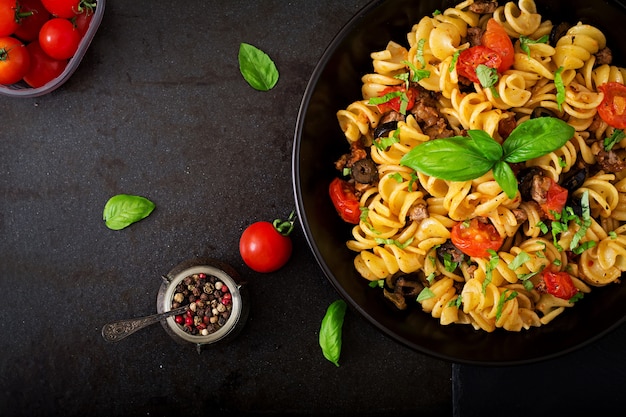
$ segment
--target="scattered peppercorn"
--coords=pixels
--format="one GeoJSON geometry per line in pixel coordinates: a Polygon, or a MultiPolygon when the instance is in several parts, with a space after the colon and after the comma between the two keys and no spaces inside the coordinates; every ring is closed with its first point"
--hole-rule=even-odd
{"type": "Polygon", "coordinates": [[[186,276],[176,287],[172,302],[172,308],[177,308],[186,305],[190,305],[186,313],[175,317],[175,322],[186,332],[192,335],[206,336],[215,332],[224,326],[230,316],[232,308],[232,295],[228,287],[217,277],[203,273],[186,276]]]}

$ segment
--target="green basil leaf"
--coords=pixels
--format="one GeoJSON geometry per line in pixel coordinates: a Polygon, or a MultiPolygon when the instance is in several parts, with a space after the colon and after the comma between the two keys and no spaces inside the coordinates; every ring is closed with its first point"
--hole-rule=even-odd
{"type": "Polygon", "coordinates": [[[556,94],[556,98],[559,111],[563,110],[562,109],[562,104],[566,101],[566,96],[564,83],[562,77],[562,72],[565,68],[561,66],[557,70],[554,75],[554,82],[557,93],[556,94]]]}
{"type": "Polygon", "coordinates": [[[278,81],[279,74],[274,62],[266,53],[255,47],[246,43],[241,43],[238,56],[239,68],[242,75],[249,85],[255,89],[261,91],[267,91],[273,88],[278,81]]]}
{"type": "Polygon", "coordinates": [[[524,162],[528,160],[542,156],[560,148],[572,138],[576,130],[564,121],[560,119],[552,117],[539,117],[541,118],[530,119],[518,125],[511,133],[503,144],[504,156],[504,161],[512,163],[524,162]]]}
{"type": "Polygon", "coordinates": [[[457,136],[457,137],[437,139],[425,142],[417,146],[402,157],[400,164],[406,166],[430,176],[451,181],[465,181],[475,179],[487,173],[492,167],[495,161],[488,155],[484,155],[481,148],[470,138],[457,136]]]}
{"type": "Polygon", "coordinates": [[[322,321],[319,336],[319,343],[324,357],[338,367],[338,363],[342,346],[342,328],[347,307],[346,302],[340,299],[335,301],[329,306],[325,315],[322,321]]]}
{"type": "Polygon", "coordinates": [[[498,81],[498,77],[497,70],[494,68],[489,67],[483,64],[479,64],[476,69],[476,74],[482,87],[487,88],[493,87],[498,81]]]}
{"type": "Polygon", "coordinates": [[[467,133],[469,137],[473,140],[477,149],[488,159],[493,161],[497,161],[501,159],[503,155],[503,150],[501,145],[496,141],[486,132],[482,130],[468,130],[467,133]]]}
{"type": "Polygon", "coordinates": [[[518,181],[515,175],[510,166],[505,161],[499,161],[494,164],[493,171],[493,176],[496,181],[507,195],[510,199],[514,199],[517,193],[518,189],[518,181]]]}
{"type": "Polygon", "coordinates": [[[105,205],[103,212],[103,218],[107,227],[113,230],[120,230],[148,216],[155,209],[155,204],[151,201],[143,197],[139,196],[123,194],[119,194],[110,198],[105,205]]]}

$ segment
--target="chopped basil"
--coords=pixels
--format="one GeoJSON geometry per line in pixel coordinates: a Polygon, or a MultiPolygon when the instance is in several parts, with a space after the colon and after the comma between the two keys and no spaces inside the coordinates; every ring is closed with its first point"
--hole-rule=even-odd
{"type": "Polygon", "coordinates": [[[626,135],[623,130],[619,129],[614,129],[614,130],[611,136],[604,139],[604,150],[608,152],[609,151],[611,150],[614,145],[622,140],[626,135]]]}
{"type": "Polygon", "coordinates": [[[482,293],[485,294],[487,286],[491,283],[493,270],[497,267],[499,260],[499,255],[493,250],[489,248],[488,253],[490,254],[490,258],[486,268],[485,274],[485,278],[482,284],[482,293]]]}
{"type": "Polygon", "coordinates": [[[554,75],[554,82],[556,89],[557,93],[556,95],[557,103],[559,111],[563,110],[562,109],[562,105],[565,101],[565,88],[564,83],[562,79],[562,72],[564,69],[561,65],[556,71],[554,75]]]}
{"type": "Polygon", "coordinates": [[[448,69],[449,72],[452,72],[454,69],[458,60],[459,56],[461,52],[460,50],[456,50],[453,55],[452,60],[448,69]]]}
{"type": "Polygon", "coordinates": [[[514,271],[530,260],[530,256],[526,252],[522,251],[508,264],[509,270],[510,268],[513,272],[514,271]]]}
{"type": "Polygon", "coordinates": [[[417,300],[415,301],[419,302],[426,301],[424,300],[430,299],[436,296],[432,291],[430,288],[426,287],[418,294],[417,300]]]}
{"type": "Polygon", "coordinates": [[[569,303],[575,303],[580,300],[584,298],[584,293],[580,291],[578,291],[575,295],[568,300],[569,303]]]}
{"type": "Polygon", "coordinates": [[[384,286],[384,280],[382,279],[378,279],[380,280],[371,281],[368,283],[369,287],[374,288],[383,288],[384,286]]]}
{"type": "Polygon", "coordinates": [[[527,54],[530,59],[530,49],[528,45],[535,44],[544,43],[542,44],[547,44],[549,40],[549,36],[545,35],[540,38],[536,40],[531,39],[524,35],[521,35],[519,39],[520,43],[520,49],[527,54]]]}
{"type": "Polygon", "coordinates": [[[506,295],[509,291],[508,289],[503,291],[500,295],[497,307],[496,316],[496,320],[499,320],[502,314],[502,311],[505,303],[517,297],[518,293],[514,291],[510,294],[508,296],[506,295]]]}
{"type": "Polygon", "coordinates": [[[485,88],[489,88],[494,96],[498,99],[499,95],[495,87],[494,87],[498,80],[498,74],[496,69],[487,66],[483,64],[479,64],[476,69],[476,74],[482,87],[485,88]]]}
{"type": "Polygon", "coordinates": [[[425,68],[426,64],[424,56],[424,47],[426,39],[423,38],[418,41],[416,51],[416,57],[417,61],[421,64],[422,69],[425,68]]]}
{"type": "Polygon", "coordinates": [[[401,249],[403,249],[408,246],[413,242],[414,238],[413,236],[404,243],[402,243],[394,239],[389,239],[375,238],[376,243],[380,244],[384,244],[393,245],[398,247],[401,249]]]}
{"type": "Polygon", "coordinates": [[[249,85],[255,89],[261,91],[267,91],[273,88],[278,81],[279,74],[275,64],[267,54],[254,46],[246,43],[240,43],[238,58],[240,72],[249,85]]]}

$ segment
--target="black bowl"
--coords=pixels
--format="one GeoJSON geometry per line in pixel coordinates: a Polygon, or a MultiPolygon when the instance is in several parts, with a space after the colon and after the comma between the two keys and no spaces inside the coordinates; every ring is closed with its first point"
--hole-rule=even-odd
{"type": "MultiPolygon", "coordinates": [[[[293,179],[298,213],[309,244],[322,270],[341,296],[371,323],[393,339],[419,352],[452,362],[481,365],[507,365],[526,364],[559,356],[593,342],[626,321],[626,285],[612,285],[602,288],[596,288],[575,307],[567,310],[548,325],[519,332],[496,331],[491,333],[476,331],[469,325],[440,325],[438,320],[417,309],[401,312],[384,301],[381,291],[370,288],[365,280],[359,276],[353,265],[355,253],[346,248],[345,241],[351,237],[351,227],[339,219],[328,196],[328,184],[337,174],[333,163],[342,154],[347,152],[348,145],[337,123],[336,112],[361,97],[361,76],[372,71],[370,53],[384,49],[390,39],[406,46],[406,34],[421,17],[457,4],[459,1],[415,0],[373,1],[351,19],[330,44],[316,67],[305,92],[297,121],[293,154],[293,179]]],[[[623,66],[626,55],[626,43],[623,39],[623,26],[626,21],[626,8],[617,1],[579,0],[537,0],[539,13],[555,22],[566,21],[573,23],[580,21],[595,25],[605,33],[616,63],[623,66]]]]}

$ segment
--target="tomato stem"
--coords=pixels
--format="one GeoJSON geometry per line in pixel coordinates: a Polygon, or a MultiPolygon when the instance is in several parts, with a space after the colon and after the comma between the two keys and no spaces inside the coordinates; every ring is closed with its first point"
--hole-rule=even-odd
{"type": "Polygon", "coordinates": [[[295,219],[295,213],[293,210],[290,214],[288,219],[284,221],[280,219],[275,219],[272,223],[277,232],[284,236],[288,236],[293,231],[295,219]]]}

